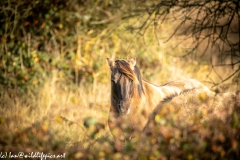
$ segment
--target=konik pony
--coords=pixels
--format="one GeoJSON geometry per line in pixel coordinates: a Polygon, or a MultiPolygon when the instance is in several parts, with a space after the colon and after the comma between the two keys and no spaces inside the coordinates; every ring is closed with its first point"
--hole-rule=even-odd
{"type": "Polygon", "coordinates": [[[209,91],[207,87],[201,83],[193,79],[183,79],[169,82],[161,86],[157,86],[142,80],[139,68],[136,65],[136,57],[128,60],[117,60],[107,59],[109,65],[111,70],[111,104],[108,123],[114,137],[119,138],[123,140],[129,138],[134,130],[143,129],[146,124],[148,120],[148,116],[151,114],[158,104],[166,100],[192,90],[195,89],[200,88],[204,90],[209,91]],[[125,135],[122,132],[122,130],[127,130],[129,134],[125,135]]]}

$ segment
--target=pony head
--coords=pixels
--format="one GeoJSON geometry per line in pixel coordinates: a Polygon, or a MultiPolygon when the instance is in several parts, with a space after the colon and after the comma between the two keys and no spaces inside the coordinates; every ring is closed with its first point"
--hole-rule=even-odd
{"type": "Polygon", "coordinates": [[[131,106],[135,104],[133,104],[133,99],[138,99],[141,95],[143,91],[141,77],[139,69],[136,66],[136,58],[133,58],[129,60],[117,60],[107,59],[111,70],[111,93],[112,105],[114,108],[115,113],[119,114],[117,115],[122,115],[129,114],[131,109],[131,106]]]}

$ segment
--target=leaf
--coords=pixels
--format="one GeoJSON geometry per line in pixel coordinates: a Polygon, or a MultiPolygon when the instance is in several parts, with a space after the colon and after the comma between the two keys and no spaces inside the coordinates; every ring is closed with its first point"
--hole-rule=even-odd
{"type": "Polygon", "coordinates": [[[5,123],[5,119],[4,118],[0,118],[0,124],[4,124],[5,123]]]}
{"type": "Polygon", "coordinates": [[[92,125],[96,125],[97,123],[95,119],[91,117],[87,117],[84,121],[84,125],[87,129],[88,128],[92,125]]]}
{"type": "Polygon", "coordinates": [[[54,121],[55,120],[60,123],[63,123],[63,120],[61,116],[57,115],[54,117],[54,121]]]}
{"type": "Polygon", "coordinates": [[[207,94],[203,92],[199,94],[198,97],[201,101],[205,101],[207,98],[207,94]]]}

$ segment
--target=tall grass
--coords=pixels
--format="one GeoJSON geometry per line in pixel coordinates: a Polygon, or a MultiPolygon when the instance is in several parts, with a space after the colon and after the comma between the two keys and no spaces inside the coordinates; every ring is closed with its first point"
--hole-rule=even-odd
{"type": "MultiPolygon", "coordinates": [[[[155,31],[150,29],[143,39],[127,34],[119,36],[122,32],[118,32],[112,37],[114,48],[110,47],[109,41],[100,41],[101,36],[97,42],[96,46],[104,46],[102,50],[95,49],[104,56],[90,61],[98,59],[101,66],[101,75],[105,80],[98,81],[97,78],[90,82],[84,81],[78,85],[71,82],[67,82],[62,79],[58,71],[53,71],[52,77],[48,77],[42,85],[36,87],[34,92],[28,91],[23,96],[14,90],[0,91],[0,150],[11,151],[20,151],[23,149],[29,151],[69,152],[70,159],[80,158],[85,158],[92,159],[109,157],[117,159],[125,158],[129,160],[131,156],[125,156],[126,153],[130,155],[134,152],[140,152],[145,149],[151,155],[151,143],[155,143],[154,137],[149,138],[149,144],[135,141],[132,143],[126,143],[124,151],[117,148],[121,148],[118,142],[113,141],[112,137],[107,125],[108,114],[110,105],[110,72],[104,57],[109,56],[116,58],[125,58],[129,56],[137,56],[137,64],[141,70],[143,79],[157,85],[163,84],[169,81],[184,78],[194,78],[204,83],[210,87],[206,82],[206,78],[219,79],[216,75],[207,76],[211,67],[206,61],[198,61],[191,58],[178,58],[174,56],[178,53],[185,53],[181,47],[173,48],[177,43],[174,39],[168,44],[152,40],[155,31]],[[96,148],[98,152],[92,152],[91,147],[96,148]],[[88,153],[95,156],[87,156],[88,153]],[[106,155],[113,154],[113,156],[106,155]]],[[[161,26],[158,30],[162,37],[166,37],[168,33],[164,30],[171,27],[161,26]]],[[[172,153],[167,149],[168,145],[163,143],[165,137],[161,137],[163,140],[159,144],[159,148],[163,147],[167,154],[172,153]]],[[[158,149],[153,148],[154,156],[158,156],[158,149]]],[[[235,90],[237,86],[231,85],[230,90],[235,90]]],[[[226,74],[228,70],[221,70],[221,74],[226,74]]],[[[91,48],[85,52],[89,51],[93,55],[91,48]]],[[[168,118],[172,119],[169,113],[168,118]]],[[[158,147],[156,143],[153,147],[158,147]]],[[[189,144],[195,142],[189,141],[189,144]]],[[[231,83],[231,79],[227,82],[231,83]]],[[[234,145],[237,142],[233,141],[234,145]]]]}
{"type": "MultiPolygon", "coordinates": [[[[235,121],[227,125],[217,121],[216,124],[220,123],[220,125],[216,125],[214,120],[210,125],[202,124],[198,125],[198,119],[196,126],[189,126],[180,128],[176,128],[172,117],[177,117],[179,113],[172,113],[168,112],[158,117],[158,121],[164,121],[164,126],[159,126],[167,131],[172,129],[178,133],[168,142],[172,148],[166,143],[166,137],[160,135],[162,134],[157,132],[151,136],[139,134],[132,142],[127,142],[123,144],[117,141],[114,141],[107,125],[108,114],[110,105],[110,79],[105,83],[96,82],[90,83],[83,82],[78,85],[71,82],[65,82],[61,77],[57,71],[54,71],[51,77],[46,80],[42,86],[37,87],[34,93],[28,92],[24,95],[18,95],[15,90],[3,91],[0,92],[0,150],[10,152],[16,153],[21,151],[26,152],[63,153],[67,154],[68,159],[107,159],[128,159],[140,157],[144,158],[159,157],[164,158],[173,156],[178,158],[178,152],[172,149],[179,146],[180,157],[202,157],[196,152],[190,150],[191,146],[198,150],[201,147],[201,156],[205,151],[209,151],[207,157],[210,157],[215,154],[219,156],[221,152],[214,153],[209,147],[214,146],[218,147],[217,143],[218,139],[213,141],[209,139],[211,135],[211,128],[215,126],[217,131],[221,126],[224,131],[221,135],[227,139],[220,143],[224,146],[227,140],[232,141],[231,143],[226,143],[226,145],[232,147],[233,153],[239,149],[239,145],[234,138],[225,137],[225,129],[229,130],[231,134],[236,134],[238,127],[231,127],[235,125],[239,127],[238,116],[235,112],[232,116],[235,121]],[[185,131],[190,137],[181,138],[181,133],[185,131]],[[203,139],[195,140],[195,136],[203,136],[203,139]],[[202,135],[202,130],[206,131],[208,135],[202,135]],[[181,147],[182,143],[187,148],[181,147]],[[203,144],[209,142],[209,146],[203,144]]],[[[142,70],[143,78],[155,84],[162,84],[168,81],[183,78],[195,78],[203,79],[207,71],[205,69],[206,65],[201,65],[196,62],[186,65],[183,61],[176,59],[171,59],[166,56],[164,60],[164,69],[159,67],[142,70]]],[[[110,77],[110,71],[109,71],[103,76],[110,77]]],[[[222,149],[223,157],[228,154],[222,149]]],[[[157,130],[158,126],[156,124],[153,130],[157,130]]],[[[141,58],[138,63],[141,69],[141,58]]],[[[196,115],[194,118],[201,118],[196,115]]],[[[214,136],[218,135],[214,131],[214,136]]],[[[107,68],[107,62],[105,67],[107,68]]]]}
{"type": "Polygon", "coordinates": [[[88,117],[93,117],[97,121],[106,124],[109,109],[110,87],[106,84],[98,84],[93,91],[92,85],[85,86],[84,84],[76,85],[72,83],[59,82],[57,73],[45,81],[44,85],[36,89],[37,91],[35,96],[33,93],[26,93],[26,95],[16,96],[15,91],[7,92],[1,91],[0,96],[1,107],[0,110],[1,115],[0,117],[1,121],[0,128],[1,134],[8,134],[14,137],[17,132],[21,132],[37,123],[44,124],[46,128],[54,132],[58,138],[62,139],[63,138],[68,139],[68,143],[79,142],[89,138],[89,134],[83,124],[84,120],[88,117]]]}

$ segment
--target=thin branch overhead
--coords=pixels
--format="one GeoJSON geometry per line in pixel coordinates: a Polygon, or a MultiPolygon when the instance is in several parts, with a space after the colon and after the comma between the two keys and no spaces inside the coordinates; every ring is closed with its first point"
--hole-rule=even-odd
{"type": "MultiPolygon", "coordinates": [[[[175,29],[165,42],[169,41],[175,36],[183,36],[188,37],[190,36],[194,39],[193,44],[193,49],[184,55],[194,54],[193,50],[197,50],[201,43],[207,43],[204,48],[201,49],[203,53],[197,53],[205,56],[205,53],[208,52],[208,54],[211,59],[214,57],[218,57],[218,63],[211,65],[214,67],[219,65],[223,67],[232,66],[233,70],[233,74],[226,78],[226,80],[230,79],[233,76],[239,71],[240,51],[239,53],[240,47],[239,43],[240,35],[239,31],[240,25],[240,1],[238,0],[167,0],[163,1],[159,0],[159,2],[153,1],[147,1],[148,3],[141,1],[141,3],[137,3],[134,8],[138,11],[138,15],[135,16],[141,15],[141,23],[133,24],[131,28],[139,33],[144,34],[149,26],[159,24],[164,21],[171,19],[174,21],[179,23],[174,25],[175,29]],[[141,13],[145,13],[145,16],[141,13]]],[[[127,16],[128,11],[125,15],[127,16]]]]}

